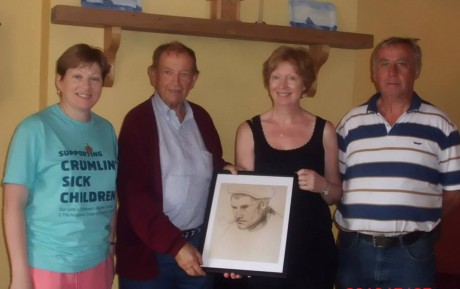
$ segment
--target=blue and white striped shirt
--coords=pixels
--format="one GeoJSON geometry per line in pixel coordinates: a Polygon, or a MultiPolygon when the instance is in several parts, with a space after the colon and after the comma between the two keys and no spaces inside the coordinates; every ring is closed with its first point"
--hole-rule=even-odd
{"type": "Polygon", "coordinates": [[[341,229],[377,235],[395,235],[419,230],[430,231],[440,222],[443,190],[460,190],[460,136],[457,128],[443,111],[422,100],[416,93],[408,110],[391,126],[377,110],[377,100],[381,95],[377,93],[365,104],[353,109],[342,119],[337,128],[339,147],[340,170],[343,180],[343,196],[335,215],[335,220],[341,229]]]}

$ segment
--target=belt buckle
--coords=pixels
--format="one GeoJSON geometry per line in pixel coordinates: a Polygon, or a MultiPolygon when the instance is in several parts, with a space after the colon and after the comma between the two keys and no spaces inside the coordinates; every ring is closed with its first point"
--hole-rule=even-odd
{"type": "Polygon", "coordinates": [[[374,247],[381,248],[385,248],[386,246],[385,237],[381,236],[372,236],[372,242],[374,247]]]}
{"type": "Polygon", "coordinates": [[[196,228],[183,231],[182,232],[182,236],[186,239],[188,239],[194,236],[194,235],[199,233],[200,231],[201,233],[201,228],[199,227],[196,228]]]}

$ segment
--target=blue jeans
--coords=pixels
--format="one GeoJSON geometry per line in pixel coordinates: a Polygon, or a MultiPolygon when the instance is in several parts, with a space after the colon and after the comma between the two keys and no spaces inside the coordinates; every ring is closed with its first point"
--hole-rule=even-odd
{"type": "MultiPolygon", "coordinates": [[[[209,273],[204,277],[193,277],[186,274],[177,264],[174,257],[167,254],[156,254],[157,259],[160,270],[160,274],[152,280],[135,280],[124,278],[119,276],[119,288],[122,289],[209,289],[213,288],[213,278],[209,273]]],[[[196,247],[198,248],[202,232],[191,237],[188,241],[196,247]]]]}
{"type": "Polygon", "coordinates": [[[414,243],[407,246],[403,245],[387,248],[375,247],[370,241],[359,239],[356,233],[347,233],[341,232],[340,234],[338,247],[339,251],[339,264],[336,289],[345,289],[349,288],[353,289],[360,288],[367,289],[386,288],[436,288],[434,245],[434,234],[429,234],[419,239],[414,243]]]}

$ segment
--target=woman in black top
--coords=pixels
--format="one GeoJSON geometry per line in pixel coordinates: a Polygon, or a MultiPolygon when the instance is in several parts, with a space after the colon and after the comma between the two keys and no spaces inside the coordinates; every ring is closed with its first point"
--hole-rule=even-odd
{"type": "Polygon", "coordinates": [[[270,288],[289,289],[293,288],[332,289],[336,272],[337,258],[329,205],[335,204],[340,198],[342,193],[338,164],[338,146],[334,126],[329,122],[303,109],[299,103],[316,78],[311,57],[306,49],[283,46],[275,50],[263,66],[264,84],[270,94],[273,104],[271,109],[241,124],[237,132],[236,149],[236,164],[245,170],[261,174],[294,175],[296,179],[293,194],[287,246],[287,278],[254,277],[235,280],[227,280],[221,283],[217,282],[217,287],[224,287],[225,282],[229,288],[270,288]]]}

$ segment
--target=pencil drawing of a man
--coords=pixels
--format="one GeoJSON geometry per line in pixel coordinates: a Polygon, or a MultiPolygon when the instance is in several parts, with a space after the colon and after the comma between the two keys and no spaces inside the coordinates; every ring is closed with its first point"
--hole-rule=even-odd
{"type": "Polygon", "coordinates": [[[212,258],[233,259],[248,261],[269,262],[278,262],[283,223],[283,218],[271,205],[271,201],[275,194],[274,188],[264,185],[240,185],[228,186],[227,192],[223,193],[230,205],[233,216],[232,221],[226,223],[225,227],[215,239],[214,246],[211,250],[212,258]]]}

